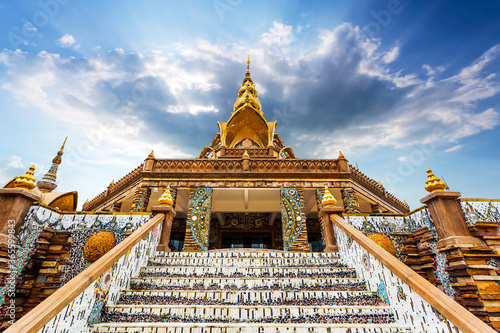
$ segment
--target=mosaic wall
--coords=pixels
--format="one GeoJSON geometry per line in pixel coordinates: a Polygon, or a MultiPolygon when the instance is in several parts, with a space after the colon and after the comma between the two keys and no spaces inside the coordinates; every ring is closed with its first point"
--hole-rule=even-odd
{"type": "Polygon", "coordinates": [[[18,238],[20,247],[16,253],[14,263],[11,269],[12,272],[9,278],[3,283],[0,289],[0,306],[5,302],[5,292],[12,289],[13,285],[18,282],[35,248],[36,241],[45,227],[57,231],[72,231],[72,235],[76,236],[72,240],[73,245],[71,260],[75,265],[68,265],[63,268],[63,280],[66,281],[80,273],[87,265],[82,253],[85,242],[90,236],[97,232],[104,230],[111,231],[119,242],[124,239],[126,233],[131,233],[146,222],[150,218],[150,214],[142,215],[112,215],[90,214],[59,214],[58,212],[39,206],[32,206],[29,211],[25,219],[25,222],[19,231],[18,238]],[[76,235],[85,235],[79,237],[76,235]]]}
{"type": "Polygon", "coordinates": [[[481,201],[472,201],[460,200],[460,203],[467,225],[474,225],[478,222],[500,222],[500,201],[487,200],[481,201]]]}
{"type": "Polygon", "coordinates": [[[204,251],[208,250],[209,242],[209,233],[211,216],[212,202],[212,194],[213,192],[211,188],[198,188],[192,192],[188,206],[189,208],[188,220],[189,232],[186,228],[186,238],[185,247],[189,247],[193,240],[200,250],[204,251]]]}
{"type": "Polygon", "coordinates": [[[115,304],[120,295],[120,290],[128,288],[131,277],[138,276],[140,267],[145,266],[151,254],[155,253],[156,249],[158,245],[161,232],[161,224],[160,224],[130,250],[114,265],[93,283],[88,287],[38,332],[43,333],[81,333],[88,332],[88,325],[100,322],[100,317],[103,307],[115,304]]]}
{"type": "Polygon", "coordinates": [[[303,199],[296,188],[282,188],[280,192],[281,194],[282,225],[283,229],[283,249],[286,251],[290,250],[298,239],[306,225],[305,220],[306,219],[305,214],[303,199]]]}
{"type": "Polygon", "coordinates": [[[354,241],[336,225],[334,225],[335,234],[340,255],[348,266],[355,268],[359,278],[364,278],[368,286],[368,290],[377,290],[381,299],[387,304],[394,306],[395,317],[397,322],[402,325],[408,326],[415,332],[434,332],[438,333],[459,332],[452,323],[445,319],[428,303],[379,261],[354,241]]]}

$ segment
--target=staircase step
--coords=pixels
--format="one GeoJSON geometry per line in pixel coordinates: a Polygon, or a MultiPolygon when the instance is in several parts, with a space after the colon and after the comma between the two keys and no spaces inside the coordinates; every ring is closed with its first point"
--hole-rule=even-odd
{"type": "Polygon", "coordinates": [[[92,333],[116,333],[120,332],[135,333],[237,333],[351,333],[353,329],[363,330],[357,332],[370,333],[411,333],[411,331],[398,324],[318,324],[296,323],[292,324],[288,323],[284,324],[265,323],[253,324],[249,323],[244,325],[238,324],[191,323],[108,323],[104,324],[98,324],[93,326],[92,333]]]}
{"type": "Polygon", "coordinates": [[[289,292],[278,291],[260,292],[228,291],[126,291],[120,297],[116,304],[212,304],[235,305],[253,305],[257,303],[283,305],[311,305],[322,303],[333,305],[355,305],[374,306],[380,304],[380,299],[376,291],[355,291],[351,292],[345,291],[289,292]]]}
{"type": "Polygon", "coordinates": [[[335,257],[329,258],[269,258],[271,257],[263,258],[193,258],[171,257],[154,257],[149,259],[148,266],[155,266],[159,265],[166,266],[192,266],[205,267],[222,266],[227,267],[231,266],[236,267],[312,267],[337,266],[342,265],[341,259],[335,257]]]}
{"type": "Polygon", "coordinates": [[[355,278],[345,278],[341,279],[331,278],[321,278],[311,279],[293,278],[285,279],[279,278],[249,279],[241,278],[237,279],[231,278],[218,279],[210,278],[156,278],[132,278],[131,282],[130,289],[135,290],[234,290],[243,290],[247,291],[254,290],[264,291],[273,290],[296,291],[322,291],[333,290],[342,291],[346,290],[359,291],[366,291],[366,284],[363,279],[355,278]]]}
{"type": "Polygon", "coordinates": [[[172,269],[169,267],[151,266],[141,268],[139,276],[142,277],[186,277],[191,278],[202,277],[206,278],[215,277],[228,277],[232,278],[245,277],[256,278],[279,277],[284,278],[301,277],[305,278],[324,277],[334,277],[339,278],[352,277],[356,277],[356,273],[354,269],[350,268],[331,267],[309,268],[294,267],[290,268],[279,267],[277,268],[250,268],[228,267],[206,267],[202,268],[192,267],[188,267],[176,269],[172,269]]]}

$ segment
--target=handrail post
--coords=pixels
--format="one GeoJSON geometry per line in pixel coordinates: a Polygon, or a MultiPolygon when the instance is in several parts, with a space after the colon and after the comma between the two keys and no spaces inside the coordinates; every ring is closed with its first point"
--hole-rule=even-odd
{"type": "Polygon", "coordinates": [[[321,222],[321,228],[322,228],[325,240],[325,248],[324,252],[337,252],[338,248],[336,242],[335,235],[332,224],[330,220],[330,214],[343,214],[343,208],[339,206],[335,207],[324,207],[319,211],[318,215],[321,222]]]}
{"type": "Polygon", "coordinates": [[[151,210],[154,216],[160,213],[164,213],[165,217],[162,222],[162,229],[159,243],[157,251],[171,252],[169,245],[170,241],[171,231],[173,220],[176,214],[172,207],[168,206],[152,206],[151,210]]]}

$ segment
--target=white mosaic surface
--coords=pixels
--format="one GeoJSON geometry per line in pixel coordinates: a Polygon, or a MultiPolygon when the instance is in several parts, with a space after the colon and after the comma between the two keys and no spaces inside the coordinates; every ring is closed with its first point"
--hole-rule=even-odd
{"type": "Polygon", "coordinates": [[[336,225],[334,223],[334,229],[339,250],[340,256],[348,266],[355,268],[359,278],[364,278],[368,285],[368,289],[379,290],[379,294],[387,300],[394,309],[396,316],[397,323],[403,325],[409,326],[413,332],[434,332],[439,333],[460,332],[452,323],[445,319],[433,309],[433,307],[428,303],[379,261],[354,241],[336,225]]]}

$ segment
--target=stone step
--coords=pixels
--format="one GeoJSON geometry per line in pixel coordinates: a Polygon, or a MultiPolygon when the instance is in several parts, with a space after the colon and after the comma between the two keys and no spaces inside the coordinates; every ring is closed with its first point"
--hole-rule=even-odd
{"type": "Polygon", "coordinates": [[[257,323],[259,324],[247,323],[245,325],[237,324],[192,323],[105,323],[92,326],[92,333],[117,333],[121,332],[132,333],[231,333],[412,333],[409,329],[397,324],[358,324],[298,323],[287,323],[283,324],[265,323],[257,323]]]}
{"type": "Polygon", "coordinates": [[[255,279],[221,279],[185,278],[181,279],[177,278],[132,278],[130,288],[134,290],[237,290],[271,290],[300,291],[304,290],[315,291],[335,290],[340,291],[344,290],[361,291],[366,290],[366,284],[363,279],[353,278],[338,279],[332,278],[303,279],[299,278],[287,279],[277,278],[255,279]]]}
{"type": "Polygon", "coordinates": [[[155,257],[178,258],[228,258],[232,259],[247,258],[318,258],[322,259],[339,258],[339,254],[331,252],[327,253],[299,252],[286,252],[277,250],[273,251],[268,250],[264,251],[255,249],[251,250],[247,249],[243,251],[233,249],[233,250],[212,251],[198,252],[179,252],[157,253],[155,257]]]}
{"type": "Polygon", "coordinates": [[[341,278],[356,277],[356,273],[353,268],[331,267],[309,268],[296,267],[288,268],[283,267],[273,268],[250,268],[228,267],[189,267],[172,269],[168,267],[154,266],[147,266],[140,269],[139,277],[187,277],[192,278],[201,277],[205,278],[214,277],[228,277],[232,278],[243,277],[255,277],[259,278],[274,277],[290,278],[295,277],[311,278],[318,277],[330,277],[341,278]]]}
{"type": "Polygon", "coordinates": [[[292,305],[296,304],[305,306],[322,304],[327,305],[376,306],[380,304],[380,299],[376,291],[314,291],[296,292],[274,291],[263,292],[259,291],[178,291],[131,291],[127,290],[121,294],[116,305],[177,305],[181,304],[188,305],[200,304],[215,305],[254,305],[259,304],[292,305]]]}
{"type": "Polygon", "coordinates": [[[338,267],[344,265],[339,258],[191,258],[157,257],[149,258],[148,266],[188,267],[192,266],[205,267],[221,266],[226,267],[326,267],[338,267]]]}
{"type": "Polygon", "coordinates": [[[239,307],[203,307],[199,308],[193,307],[154,307],[150,306],[140,307],[108,307],[102,319],[107,322],[148,322],[168,322],[173,323],[177,322],[198,323],[287,323],[300,322],[319,323],[323,322],[338,323],[368,324],[395,323],[395,316],[389,308],[381,308],[354,309],[344,308],[332,309],[327,307],[309,309],[281,307],[277,308],[271,307],[249,308],[243,309],[239,307]]]}
{"type": "Polygon", "coordinates": [[[394,322],[394,316],[390,307],[386,306],[301,306],[297,305],[285,306],[227,306],[222,305],[216,306],[172,305],[119,305],[115,306],[106,307],[106,319],[119,322],[130,320],[130,316],[140,321],[163,321],[162,319],[173,321],[181,318],[190,319],[193,321],[222,322],[229,322],[236,321],[241,322],[256,321],[271,322],[275,319],[284,318],[294,318],[297,320],[304,317],[316,322],[321,318],[335,318],[339,322],[350,322],[349,318],[353,318],[356,322],[363,323],[373,323],[382,321],[385,323],[390,323],[394,322]]]}

